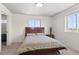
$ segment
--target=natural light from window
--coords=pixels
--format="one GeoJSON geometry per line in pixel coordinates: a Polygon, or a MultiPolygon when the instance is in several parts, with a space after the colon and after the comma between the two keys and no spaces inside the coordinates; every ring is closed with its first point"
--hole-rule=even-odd
{"type": "Polygon", "coordinates": [[[79,32],[79,12],[77,12],[72,14],[71,14],[67,16],[65,16],[65,32],[79,32]]]}
{"type": "Polygon", "coordinates": [[[40,27],[41,25],[41,21],[36,19],[31,19],[31,21],[30,19],[28,23],[29,27],[40,27]]]}

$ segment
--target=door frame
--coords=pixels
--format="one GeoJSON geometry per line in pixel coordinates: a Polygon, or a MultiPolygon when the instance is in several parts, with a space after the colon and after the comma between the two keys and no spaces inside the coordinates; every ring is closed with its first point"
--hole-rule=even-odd
{"type": "MultiPolygon", "coordinates": [[[[8,42],[8,19],[9,19],[8,14],[6,12],[3,11],[1,11],[1,16],[2,14],[7,15],[7,29],[6,30],[7,30],[7,35],[6,36],[7,36],[7,38],[6,38],[6,47],[8,44],[7,43],[8,42]]],[[[2,18],[1,18],[1,25],[2,25],[2,18]]],[[[1,41],[1,46],[2,46],[2,41],[1,41]]],[[[2,33],[1,34],[2,34],[2,33]]],[[[2,39],[1,39],[2,40],[2,39]]]]}

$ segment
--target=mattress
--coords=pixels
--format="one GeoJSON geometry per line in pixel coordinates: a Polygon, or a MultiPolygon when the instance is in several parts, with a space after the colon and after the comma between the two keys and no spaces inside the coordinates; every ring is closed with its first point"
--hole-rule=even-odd
{"type": "Polygon", "coordinates": [[[57,40],[46,36],[27,36],[21,45],[18,49],[18,52],[21,53],[29,51],[31,51],[39,49],[46,49],[55,48],[64,47],[64,45],[57,40]]]}

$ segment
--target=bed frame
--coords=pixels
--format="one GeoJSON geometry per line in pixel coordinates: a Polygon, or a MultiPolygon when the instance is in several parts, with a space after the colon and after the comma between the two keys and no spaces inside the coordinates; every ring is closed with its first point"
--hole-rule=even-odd
{"type": "MultiPolygon", "coordinates": [[[[56,52],[57,53],[59,53],[59,50],[66,49],[65,47],[58,47],[60,48],[56,48],[44,49],[40,49],[31,51],[20,53],[20,55],[43,55],[56,52]]],[[[25,27],[25,36],[27,36],[27,33],[44,33],[44,27],[37,27],[33,28],[29,27],[25,27]]]]}

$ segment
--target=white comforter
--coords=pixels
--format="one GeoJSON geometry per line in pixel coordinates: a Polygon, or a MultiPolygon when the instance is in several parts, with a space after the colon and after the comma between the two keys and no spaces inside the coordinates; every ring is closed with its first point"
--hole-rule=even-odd
{"type": "Polygon", "coordinates": [[[55,39],[45,36],[27,36],[21,46],[19,47],[18,52],[20,53],[24,52],[29,51],[40,49],[44,49],[53,48],[64,47],[62,43],[61,43],[55,39]]]}

